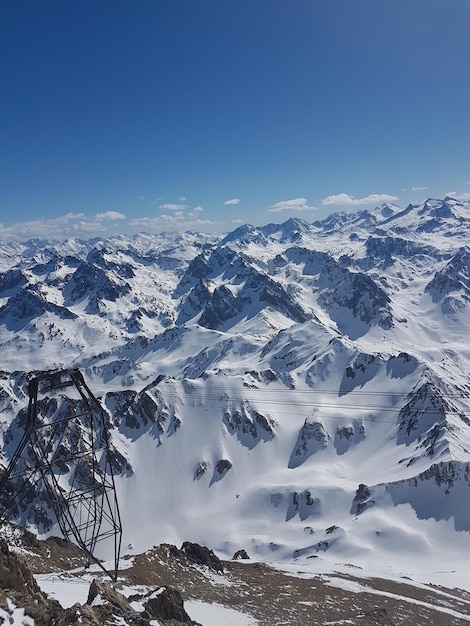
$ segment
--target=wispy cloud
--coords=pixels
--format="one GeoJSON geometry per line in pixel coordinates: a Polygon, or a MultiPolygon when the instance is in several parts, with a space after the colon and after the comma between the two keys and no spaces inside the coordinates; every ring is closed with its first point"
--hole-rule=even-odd
{"type": "Polygon", "coordinates": [[[345,193],[341,193],[336,195],[330,195],[322,200],[322,204],[325,206],[331,205],[340,206],[357,206],[374,204],[378,204],[397,201],[400,198],[387,194],[371,194],[362,198],[355,198],[355,197],[345,193]]]}
{"type": "Polygon", "coordinates": [[[313,206],[309,206],[306,198],[299,197],[292,199],[278,202],[274,204],[269,206],[269,212],[299,211],[315,211],[319,209],[313,206]]]}
{"type": "Polygon", "coordinates": [[[411,189],[411,191],[423,191],[428,190],[428,187],[426,186],[412,186],[411,189]]]}
{"type": "Polygon", "coordinates": [[[187,213],[187,214],[189,218],[198,218],[199,214],[203,212],[204,211],[203,207],[199,206],[197,206],[187,213]]]}
{"type": "Polygon", "coordinates": [[[68,213],[57,218],[33,220],[19,223],[14,223],[9,226],[0,225],[0,240],[7,241],[24,241],[31,238],[35,238],[47,240],[60,240],[72,237],[87,237],[106,234],[107,231],[103,224],[103,220],[97,219],[87,219],[84,213],[68,213]]]}
{"type": "Polygon", "coordinates": [[[180,211],[184,210],[188,208],[188,205],[184,204],[176,203],[166,203],[168,204],[163,204],[159,205],[160,210],[180,211]]]}
{"type": "Polygon", "coordinates": [[[450,197],[457,200],[464,201],[470,200],[470,192],[466,192],[459,194],[455,192],[446,192],[445,197],[449,196],[450,197]]]}
{"type": "Polygon", "coordinates": [[[98,221],[111,220],[122,220],[126,218],[126,216],[122,213],[114,211],[107,211],[105,212],[96,214],[94,218],[98,221]]]}
{"type": "Polygon", "coordinates": [[[232,223],[235,225],[240,225],[245,223],[244,220],[240,219],[232,219],[231,222],[232,223]]]}
{"type": "Polygon", "coordinates": [[[224,203],[224,205],[237,205],[240,203],[240,199],[238,198],[232,198],[234,199],[226,200],[224,203]]]}
{"type": "Polygon", "coordinates": [[[162,228],[164,228],[169,225],[173,226],[181,222],[178,215],[165,215],[167,214],[156,217],[150,217],[148,216],[137,218],[130,220],[129,225],[133,228],[141,229],[146,230],[156,230],[162,228]]]}
{"type": "Polygon", "coordinates": [[[217,227],[217,222],[201,217],[204,210],[202,206],[198,206],[186,211],[187,205],[181,204],[160,205],[162,212],[157,215],[136,218],[129,220],[125,214],[117,211],[104,211],[91,216],[81,213],[68,213],[56,218],[31,220],[26,222],[9,224],[0,223],[0,241],[11,242],[19,242],[34,238],[50,241],[72,238],[110,237],[114,235],[126,233],[131,234],[141,231],[156,233],[164,230],[174,232],[189,230],[204,232],[210,232],[217,227]]]}
{"type": "MultiPolygon", "coordinates": [[[[136,232],[143,230],[147,232],[160,232],[163,230],[175,231],[205,229],[216,225],[216,223],[209,219],[202,220],[197,216],[200,212],[186,214],[180,210],[171,214],[165,214],[155,217],[143,217],[134,219],[129,222],[130,228],[136,232]]],[[[196,207],[197,210],[202,207],[196,207]]]]}

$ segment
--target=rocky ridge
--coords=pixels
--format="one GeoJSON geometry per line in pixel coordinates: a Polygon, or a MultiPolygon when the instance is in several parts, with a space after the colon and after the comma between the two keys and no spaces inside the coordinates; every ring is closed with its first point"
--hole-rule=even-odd
{"type": "MultiPolygon", "coordinates": [[[[312,624],[346,623],[361,626],[399,626],[412,623],[421,626],[431,623],[440,626],[454,626],[467,623],[470,607],[470,595],[462,591],[414,584],[405,579],[395,581],[375,579],[352,567],[336,573],[306,575],[300,565],[288,571],[273,568],[266,564],[251,561],[245,551],[228,561],[221,561],[208,549],[197,544],[186,543],[180,549],[168,544],[157,546],[143,554],[125,558],[117,582],[113,583],[92,572],[87,574],[83,567],[54,574],[56,585],[49,583],[49,589],[72,586],[77,582],[82,585],[85,579],[89,581],[85,601],[65,608],[41,590],[41,585],[47,587],[48,577],[44,572],[45,560],[38,558],[46,543],[49,551],[48,571],[58,565],[56,548],[61,548],[60,564],[65,565],[64,556],[69,549],[70,564],[79,565],[80,556],[74,548],[48,542],[38,542],[18,530],[11,550],[0,540],[0,578],[2,582],[0,593],[0,616],[5,620],[21,619],[24,626],[71,626],[76,624],[120,626],[197,626],[198,622],[190,618],[192,608],[204,605],[237,611],[242,621],[249,619],[260,626],[284,623],[305,626],[312,624]],[[25,558],[31,563],[34,574],[26,564],[25,558]],[[25,544],[29,547],[25,556],[25,544]]],[[[336,528],[330,528],[330,536],[334,535],[336,528]]]]}

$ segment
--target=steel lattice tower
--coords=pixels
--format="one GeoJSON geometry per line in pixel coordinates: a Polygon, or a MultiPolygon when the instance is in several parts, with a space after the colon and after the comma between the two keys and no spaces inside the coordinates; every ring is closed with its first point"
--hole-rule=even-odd
{"type": "Polygon", "coordinates": [[[104,412],[100,404],[87,386],[79,369],[71,369],[42,373],[29,381],[29,402],[24,434],[0,480],[0,492],[3,511],[0,516],[5,519],[20,516],[20,504],[34,491],[44,489],[44,499],[53,510],[64,538],[72,540],[113,579],[117,577],[122,531],[104,412]],[[110,572],[95,555],[96,544],[105,540],[114,541],[114,570],[110,572]],[[61,395],[62,405],[55,399],[66,387],[71,389],[76,398],[61,395]]]}

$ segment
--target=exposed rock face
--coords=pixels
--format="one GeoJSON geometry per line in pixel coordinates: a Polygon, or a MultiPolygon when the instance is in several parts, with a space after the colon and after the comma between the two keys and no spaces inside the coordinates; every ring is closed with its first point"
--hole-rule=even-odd
{"type": "Polygon", "coordinates": [[[364,385],[376,375],[382,363],[382,359],[375,355],[364,353],[360,353],[350,365],[346,368],[340,388],[340,394],[346,394],[364,385]]]}
{"type": "Polygon", "coordinates": [[[447,461],[433,464],[426,470],[409,479],[377,484],[372,486],[360,484],[356,492],[351,509],[351,514],[358,515],[373,506],[379,506],[385,497],[390,497],[395,505],[407,503],[412,506],[418,518],[425,519],[448,520],[452,517],[456,531],[470,531],[470,525],[468,511],[467,491],[470,486],[470,463],[464,463],[456,461],[447,461]],[[441,504],[439,511],[432,510],[432,502],[439,500],[441,504]]]}
{"type": "MultiPolygon", "coordinates": [[[[357,273],[348,273],[344,280],[334,287],[324,291],[321,295],[320,300],[322,304],[330,313],[333,319],[340,322],[340,318],[335,311],[335,308],[348,309],[352,311],[354,317],[361,321],[367,327],[377,325],[384,329],[389,329],[394,325],[390,305],[390,299],[384,290],[368,275],[357,273]]],[[[353,339],[359,336],[357,331],[348,333],[353,339]]],[[[346,332],[346,327],[341,328],[346,332]]]]}
{"type": "Polygon", "coordinates": [[[0,607],[7,612],[12,610],[12,605],[23,608],[25,615],[33,618],[36,626],[49,626],[56,623],[65,625],[64,616],[64,611],[56,601],[48,599],[41,591],[28,567],[13,553],[9,549],[7,544],[4,540],[0,540],[0,607]]]}
{"type": "Polygon", "coordinates": [[[242,312],[243,308],[243,301],[235,296],[227,286],[223,285],[214,290],[199,320],[200,324],[208,328],[215,329],[223,325],[226,321],[231,319],[242,312]]]}
{"type": "Polygon", "coordinates": [[[304,520],[320,511],[321,507],[321,502],[319,498],[313,497],[310,490],[305,490],[302,492],[293,492],[290,496],[289,504],[287,512],[286,519],[289,520],[298,515],[301,520],[304,520]]]}
{"type": "Polygon", "coordinates": [[[0,272],[0,293],[2,296],[8,293],[12,293],[13,291],[21,288],[27,283],[27,279],[22,271],[18,269],[12,269],[5,272],[0,272]]]}
{"type": "Polygon", "coordinates": [[[374,324],[387,330],[393,326],[393,320],[390,305],[390,299],[385,291],[367,274],[360,272],[353,272],[343,266],[331,256],[325,252],[313,251],[302,248],[291,248],[286,251],[286,258],[291,262],[303,267],[303,275],[312,277],[311,281],[312,289],[318,292],[318,302],[338,324],[343,332],[348,333],[351,337],[356,338],[361,334],[358,329],[347,328],[340,310],[349,310],[353,317],[364,325],[362,332],[374,324]]]}
{"type": "Polygon", "coordinates": [[[273,439],[275,435],[272,422],[271,420],[250,407],[247,402],[240,410],[236,410],[232,412],[226,411],[224,415],[223,421],[230,433],[236,434],[241,443],[249,447],[253,447],[261,441],[269,441],[273,439]]]}
{"type": "Polygon", "coordinates": [[[163,587],[147,595],[144,604],[144,608],[149,617],[158,619],[162,623],[169,626],[177,626],[182,625],[199,626],[196,622],[192,620],[184,608],[183,600],[181,594],[175,589],[171,587],[163,587]]]}
{"type": "Polygon", "coordinates": [[[147,428],[151,428],[155,435],[160,436],[166,431],[171,434],[181,426],[181,422],[177,416],[175,407],[168,404],[157,386],[158,380],[146,386],[142,391],[126,390],[106,393],[105,403],[110,412],[114,415],[116,424],[120,426],[121,430],[130,429],[136,431],[136,437],[147,428]]]}
{"type": "Polygon", "coordinates": [[[447,264],[442,270],[436,272],[433,278],[426,286],[425,291],[431,295],[433,302],[437,302],[441,303],[441,309],[444,314],[451,317],[452,315],[464,310],[465,306],[470,302],[470,249],[466,248],[462,248],[447,264]]]}
{"type": "MultiPolygon", "coordinates": [[[[77,604],[64,610],[57,601],[49,598],[41,590],[28,567],[15,554],[10,551],[5,540],[0,540],[0,619],[7,617],[7,623],[17,623],[16,618],[20,613],[25,616],[21,623],[27,626],[101,626],[105,624],[124,624],[128,626],[149,626],[156,618],[162,626],[199,626],[185,611],[182,596],[177,590],[171,587],[163,587],[142,596],[144,611],[140,612],[133,609],[129,601],[108,582],[94,579],[90,586],[87,602],[83,605],[77,604]]],[[[187,544],[188,554],[200,557],[204,562],[217,571],[223,571],[221,563],[211,551],[196,544],[187,544]]]]}
{"type": "Polygon", "coordinates": [[[368,486],[364,484],[360,484],[356,492],[352,505],[351,509],[351,513],[358,515],[364,511],[367,507],[373,506],[374,502],[373,500],[370,500],[371,492],[368,486]]]}
{"type": "Polygon", "coordinates": [[[291,456],[288,467],[293,468],[297,467],[312,455],[321,450],[327,448],[329,437],[322,423],[311,417],[306,419],[300,430],[296,444],[291,456]]]}
{"type": "Polygon", "coordinates": [[[334,446],[338,455],[345,454],[353,444],[358,444],[365,439],[365,428],[362,422],[355,420],[353,424],[349,426],[338,427],[336,431],[334,442],[334,446]]]}
{"type": "Polygon", "coordinates": [[[213,551],[206,547],[196,543],[184,542],[181,548],[182,552],[186,555],[189,560],[194,563],[205,565],[217,572],[223,572],[223,565],[219,558],[215,555],[213,551]]]}
{"type": "Polygon", "coordinates": [[[310,318],[301,306],[281,285],[266,274],[254,268],[249,259],[227,248],[214,249],[208,259],[201,255],[191,263],[178,288],[178,293],[188,293],[181,303],[178,323],[183,323],[200,313],[198,323],[207,328],[214,329],[223,328],[228,322],[243,316],[250,318],[267,306],[300,323],[310,318]],[[211,282],[222,273],[223,284],[219,285],[211,282]]]}
{"type": "Polygon", "coordinates": [[[123,616],[133,612],[133,611],[127,599],[113,588],[110,583],[101,581],[94,579],[90,586],[87,602],[89,606],[93,607],[95,612],[103,621],[113,614],[123,616]]]}
{"type": "Polygon", "coordinates": [[[109,257],[112,257],[112,251],[106,248],[100,249],[94,248],[87,254],[87,262],[111,272],[120,277],[128,279],[134,277],[134,272],[131,265],[127,262],[118,262],[109,260],[109,257]]]}
{"type": "Polygon", "coordinates": [[[7,544],[4,540],[0,540],[0,578],[3,589],[18,590],[18,591],[27,590],[38,593],[39,589],[31,572],[15,554],[10,552],[7,544]]]}
{"type": "Polygon", "coordinates": [[[63,319],[76,319],[77,317],[73,312],[64,307],[60,306],[48,301],[44,295],[34,288],[27,287],[10,297],[6,305],[0,309],[0,316],[8,320],[8,327],[14,330],[14,323],[22,322],[24,324],[46,313],[52,313],[63,319]]]}
{"type": "Polygon", "coordinates": [[[430,254],[436,254],[436,250],[430,246],[398,237],[393,237],[386,235],[381,236],[373,235],[367,239],[366,246],[366,254],[368,259],[372,259],[376,262],[382,260],[393,262],[394,257],[400,256],[415,257],[424,256],[430,254]]]}
{"type": "Polygon", "coordinates": [[[205,460],[201,460],[198,464],[195,471],[195,479],[199,480],[202,476],[206,473],[210,466],[210,462],[205,460]]]}
{"type": "Polygon", "coordinates": [[[120,284],[106,273],[104,270],[89,263],[83,262],[77,269],[70,279],[64,290],[67,305],[75,304],[90,294],[95,294],[98,299],[106,300],[114,302],[120,297],[130,292],[130,286],[124,282],[120,284]]]}
{"type": "Polygon", "coordinates": [[[246,551],[247,550],[242,549],[235,552],[232,558],[232,560],[247,560],[250,558],[246,551]]]}
{"type": "Polygon", "coordinates": [[[215,469],[217,474],[221,477],[223,476],[231,469],[232,465],[231,461],[227,459],[222,459],[217,462],[215,469]]]}
{"type": "Polygon", "coordinates": [[[425,381],[408,395],[407,402],[399,412],[399,429],[397,435],[397,443],[410,445],[414,441],[424,442],[426,454],[431,457],[435,454],[434,444],[448,412],[450,412],[449,401],[445,399],[443,394],[431,381],[425,381]],[[423,436],[428,433],[428,437],[423,440],[423,436]],[[433,432],[435,436],[433,441],[433,432]]]}
{"type": "Polygon", "coordinates": [[[420,520],[432,517],[437,520],[453,518],[454,527],[458,531],[470,532],[470,522],[468,512],[468,493],[470,485],[470,463],[454,461],[434,463],[428,469],[409,479],[387,483],[374,488],[378,493],[385,488],[386,493],[391,495],[394,504],[410,503],[420,520]],[[439,511],[431,511],[429,503],[440,498],[441,505],[439,511]],[[421,496],[424,492],[426,497],[421,496]]]}

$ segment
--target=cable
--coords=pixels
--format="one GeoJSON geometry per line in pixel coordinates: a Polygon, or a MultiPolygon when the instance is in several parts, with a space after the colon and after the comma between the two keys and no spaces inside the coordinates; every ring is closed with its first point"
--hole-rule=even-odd
{"type": "MultiPolygon", "coordinates": [[[[375,411],[379,413],[388,412],[395,413],[399,416],[404,407],[391,407],[379,405],[357,405],[346,403],[342,404],[336,403],[329,404],[321,403],[315,404],[307,402],[276,401],[257,398],[253,404],[265,404],[276,407],[273,412],[277,415],[285,415],[292,416],[296,408],[307,408],[320,410],[329,409],[340,411],[375,411]],[[288,412],[276,408],[290,406],[292,410],[288,412]]],[[[205,408],[212,409],[219,409],[221,404],[246,404],[247,398],[236,398],[228,396],[222,396],[194,395],[185,391],[188,398],[204,404],[205,408]],[[208,401],[214,401],[213,405],[208,401]]],[[[437,421],[453,417],[462,419],[470,415],[465,411],[460,411],[456,408],[451,410],[447,410],[445,414],[433,407],[425,408],[412,414],[421,417],[431,418],[435,416],[436,420],[430,423],[420,420],[420,425],[431,427],[435,425],[437,421]]],[[[365,422],[396,424],[398,420],[386,420],[374,415],[365,415],[354,418],[338,415],[320,415],[316,412],[313,416],[319,420],[324,419],[328,420],[332,419],[350,421],[356,419],[365,422]]],[[[163,395],[164,400],[168,400],[182,407],[188,407],[179,394],[172,393],[163,395]]],[[[470,424],[461,424],[458,429],[470,429],[470,424]]],[[[390,394],[384,392],[376,392],[385,397],[390,394]]],[[[399,395],[405,400],[407,395],[399,395]]]]}

